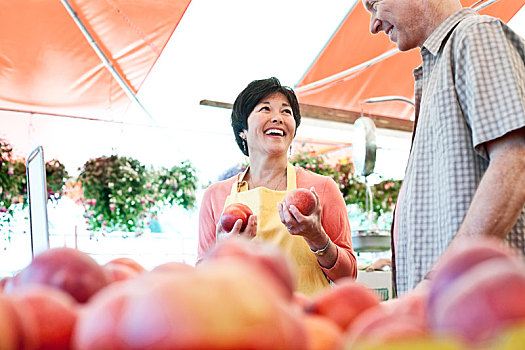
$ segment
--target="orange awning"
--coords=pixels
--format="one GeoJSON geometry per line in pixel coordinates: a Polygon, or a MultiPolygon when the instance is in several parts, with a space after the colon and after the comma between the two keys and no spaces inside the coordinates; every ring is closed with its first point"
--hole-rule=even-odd
{"type": "MultiPolygon", "coordinates": [[[[386,35],[372,35],[369,31],[370,14],[363,7],[362,2],[358,0],[356,4],[352,9],[308,70],[297,84],[296,90],[300,103],[325,107],[359,112],[363,109],[364,113],[410,120],[414,113],[414,108],[405,102],[395,101],[362,105],[363,101],[370,98],[388,96],[400,96],[414,100],[414,80],[412,72],[421,62],[419,50],[413,50],[406,52],[397,52],[382,60],[368,67],[363,67],[363,63],[370,61],[396,48],[386,35]],[[322,83],[323,78],[330,81],[322,83]],[[345,71],[348,73],[338,74],[345,71]]],[[[524,6],[525,0],[501,0],[482,9],[479,13],[495,16],[507,22],[524,6]]],[[[463,7],[474,5],[476,0],[462,0],[463,7]]]]}
{"type": "Polygon", "coordinates": [[[26,0],[22,1],[2,1],[0,8],[0,109],[17,111],[92,118],[103,120],[114,120],[116,116],[122,115],[129,104],[131,98],[138,90],[167,43],[189,4],[191,0],[61,0],[26,0]],[[80,28],[82,24],[108,62],[106,66],[80,28]],[[108,67],[113,67],[123,83],[130,88],[128,96],[108,67]],[[68,3],[81,24],[76,23],[67,9],[68,3]]]}

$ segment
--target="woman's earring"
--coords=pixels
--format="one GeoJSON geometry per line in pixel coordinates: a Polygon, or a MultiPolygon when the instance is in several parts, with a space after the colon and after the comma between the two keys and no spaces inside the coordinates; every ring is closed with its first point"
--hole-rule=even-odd
{"type": "Polygon", "coordinates": [[[290,145],[289,150],[289,156],[293,155],[292,154],[292,145],[290,145]]]}
{"type": "Polygon", "coordinates": [[[244,152],[247,156],[248,153],[247,148],[247,143],[246,139],[243,139],[243,146],[244,152]]]}

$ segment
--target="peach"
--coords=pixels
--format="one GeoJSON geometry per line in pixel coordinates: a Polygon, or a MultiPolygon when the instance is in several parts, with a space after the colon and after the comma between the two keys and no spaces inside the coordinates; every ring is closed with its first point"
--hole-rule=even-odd
{"type": "Polygon", "coordinates": [[[304,322],[307,334],[308,344],[307,350],[331,350],[338,349],[341,344],[343,338],[343,334],[340,328],[334,322],[327,318],[319,315],[309,314],[304,315],[304,322]]]}
{"type": "Polygon", "coordinates": [[[0,292],[1,294],[4,290],[5,286],[7,283],[11,278],[12,277],[7,276],[0,279],[0,292]]]}
{"type": "Polygon", "coordinates": [[[85,253],[71,248],[54,248],[43,252],[35,257],[29,265],[13,278],[13,285],[10,289],[11,293],[19,287],[36,284],[42,284],[54,287],[62,290],[68,293],[72,296],[79,302],[85,302],[93,295],[109,283],[108,278],[104,270],[95,260],[85,253]]]}
{"type": "Polygon", "coordinates": [[[144,272],[146,269],[140,264],[136,261],[130,258],[124,257],[119,257],[121,258],[116,258],[111,260],[104,265],[116,264],[128,266],[137,272],[140,273],[144,272]]]}
{"type": "Polygon", "coordinates": [[[32,285],[17,291],[17,293],[12,295],[12,301],[20,321],[24,344],[24,349],[38,349],[43,350],[50,349],[69,349],[70,347],[73,330],[77,317],[76,301],[68,294],[58,289],[42,285],[32,285]]]}
{"type": "Polygon", "coordinates": [[[303,293],[298,291],[294,291],[293,294],[292,298],[292,302],[301,310],[305,312],[307,307],[311,302],[311,298],[307,295],[303,293]]]}
{"type": "Polygon", "coordinates": [[[258,269],[258,274],[269,279],[269,283],[275,288],[278,288],[283,296],[288,299],[292,298],[295,287],[295,282],[296,276],[291,264],[283,252],[276,247],[266,242],[249,240],[242,237],[236,237],[232,239],[227,239],[220,242],[215,246],[198,266],[205,264],[211,260],[212,264],[215,260],[232,259],[236,260],[238,264],[249,265],[258,269]]]}
{"type": "Polygon", "coordinates": [[[438,334],[451,334],[459,336],[473,344],[478,345],[489,341],[502,329],[514,323],[525,321],[525,304],[522,299],[525,294],[525,271],[521,261],[504,258],[492,259],[477,264],[458,278],[456,282],[436,298],[434,307],[429,310],[429,324],[431,329],[438,334]]]}
{"type": "Polygon", "coordinates": [[[94,297],[86,306],[78,321],[74,336],[73,347],[77,349],[139,348],[160,349],[304,349],[306,333],[299,314],[267,286],[265,279],[260,279],[253,269],[234,262],[218,261],[213,264],[199,266],[194,272],[179,274],[155,273],[142,276],[137,279],[111,285],[94,297]]]}
{"type": "Polygon", "coordinates": [[[194,271],[194,267],[188,264],[181,262],[171,261],[173,262],[169,262],[161,264],[153,268],[151,271],[156,273],[160,272],[175,273],[183,273],[190,272],[194,271]]]}
{"type": "Polygon", "coordinates": [[[316,206],[316,199],[314,195],[310,190],[302,188],[298,188],[287,193],[284,198],[283,201],[287,206],[294,205],[303,215],[307,216],[312,214],[316,206]]]}
{"type": "Polygon", "coordinates": [[[451,247],[442,257],[436,265],[434,274],[431,281],[429,299],[429,309],[434,309],[435,300],[439,295],[447,290],[455,281],[472,268],[479,263],[492,259],[499,258],[511,258],[517,254],[507,247],[503,246],[501,240],[497,240],[492,238],[475,239],[469,238],[463,238],[455,241],[451,247]]]}
{"type": "Polygon", "coordinates": [[[107,264],[102,266],[105,271],[110,283],[116,282],[133,278],[139,275],[139,272],[127,265],[121,264],[107,264]]]}
{"type": "Polygon", "coordinates": [[[401,303],[393,307],[382,304],[368,309],[361,313],[350,326],[345,335],[344,343],[346,348],[354,348],[356,345],[366,343],[385,343],[393,341],[404,340],[415,338],[423,338],[429,335],[425,319],[419,317],[414,313],[408,312],[404,312],[403,308],[397,308],[405,303],[401,303]]]}
{"type": "Polygon", "coordinates": [[[244,231],[248,223],[248,219],[253,213],[250,208],[246,205],[241,203],[233,203],[226,207],[223,212],[221,216],[220,221],[222,227],[225,231],[229,232],[232,230],[234,225],[237,220],[242,220],[241,231],[244,231]]]}
{"type": "Polygon", "coordinates": [[[18,317],[13,304],[10,298],[4,295],[0,295],[0,349],[5,350],[12,350],[24,348],[23,343],[23,339],[21,327],[18,317]]]}
{"type": "Polygon", "coordinates": [[[307,311],[311,313],[318,314],[332,319],[342,330],[346,330],[359,314],[372,307],[377,306],[380,302],[379,298],[369,289],[365,286],[356,282],[350,276],[337,280],[335,287],[323,290],[313,297],[311,304],[307,306],[307,311]]]}

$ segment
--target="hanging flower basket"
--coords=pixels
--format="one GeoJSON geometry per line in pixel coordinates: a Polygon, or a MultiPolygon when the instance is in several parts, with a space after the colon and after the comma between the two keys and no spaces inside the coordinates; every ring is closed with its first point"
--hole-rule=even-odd
{"type": "Polygon", "coordinates": [[[194,207],[195,203],[195,192],[197,180],[194,169],[189,161],[184,162],[179,166],[175,166],[170,169],[163,168],[156,170],[152,168],[148,169],[137,160],[127,157],[114,155],[107,157],[101,157],[88,160],[81,169],[78,179],[82,186],[83,192],[82,202],[85,208],[85,215],[89,230],[108,232],[117,231],[142,233],[148,226],[152,215],[154,215],[165,205],[179,205],[187,209],[194,207]]]}

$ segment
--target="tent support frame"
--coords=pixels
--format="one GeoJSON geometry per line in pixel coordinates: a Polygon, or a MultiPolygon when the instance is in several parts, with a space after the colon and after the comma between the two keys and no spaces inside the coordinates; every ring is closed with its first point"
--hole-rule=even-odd
{"type": "Polygon", "coordinates": [[[124,91],[129,98],[134,102],[145,112],[149,119],[155,122],[153,118],[140,101],[136,95],[134,90],[124,78],[118,72],[102,50],[99,45],[90,33],[68,1],[69,0],[60,0],[90,45],[101,60],[106,68],[124,91]]]}

